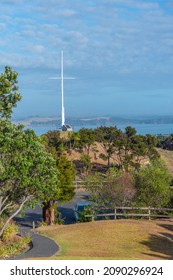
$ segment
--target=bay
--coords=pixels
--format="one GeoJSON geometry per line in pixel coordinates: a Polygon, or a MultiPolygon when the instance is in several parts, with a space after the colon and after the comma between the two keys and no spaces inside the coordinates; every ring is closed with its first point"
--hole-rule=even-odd
{"type": "MultiPolygon", "coordinates": [[[[128,126],[134,127],[136,130],[138,135],[139,134],[145,135],[148,134],[157,135],[159,134],[168,135],[173,133],[173,124],[135,124],[131,123],[131,124],[118,124],[115,126],[123,131],[128,126]]],[[[36,134],[40,136],[41,135],[49,131],[60,129],[58,127],[54,126],[29,126],[25,128],[30,128],[34,130],[36,134]]],[[[94,129],[99,126],[85,125],[87,126],[83,126],[83,127],[88,128],[94,129]]],[[[72,130],[77,131],[82,128],[81,126],[76,126],[72,128],[74,129],[72,130]]]]}

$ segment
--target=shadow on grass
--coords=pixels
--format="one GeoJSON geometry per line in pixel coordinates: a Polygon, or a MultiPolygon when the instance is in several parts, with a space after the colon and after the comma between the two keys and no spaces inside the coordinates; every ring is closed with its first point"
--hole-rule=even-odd
{"type": "Polygon", "coordinates": [[[170,232],[161,232],[157,234],[159,235],[150,235],[149,239],[150,240],[141,242],[141,244],[142,244],[148,247],[153,253],[143,253],[143,254],[160,259],[167,260],[173,260],[173,226],[170,224],[159,224],[160,227],[164,228],[168,231],[169,230],[170,232]]]}

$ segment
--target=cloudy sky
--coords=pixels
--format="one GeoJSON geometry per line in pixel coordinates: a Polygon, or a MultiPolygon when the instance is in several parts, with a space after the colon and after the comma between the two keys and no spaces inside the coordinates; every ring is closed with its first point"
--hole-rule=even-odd
{"type": "Polygon", "coordinates": [[[15,112],[15,117],[24,117],[32,115],[49,116],[61,116],[61,106],[60,82],[56,80],[50,80],[49,76],[60,76],[60,51],[64,50],[64,76],[74,76],[75,80],[65,81],[65,105],[66,115],[78,117],[112,115],[164,115],[173,114],[173,0],[35,0],[0,0],[0,73],[4,72],[4,66],[9,65],[20,74],[18,78],[20,90],[23,97],[15,112]]]}

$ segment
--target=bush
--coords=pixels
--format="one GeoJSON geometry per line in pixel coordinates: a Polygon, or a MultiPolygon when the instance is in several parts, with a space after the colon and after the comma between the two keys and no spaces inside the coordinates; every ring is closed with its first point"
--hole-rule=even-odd
{"type": "Polygon", "coordinates": [[[80,222],[87,222],[92,221],[92,218],[90,217],[85,217],[85,215],[92,215],[93,213],[92,208],[89,206],[85,206],[83,211],[79,211],[78,214],[79,219],[77,220],[80,222]]]}
{"type": "Polygon", "coordinates": [[[147,206],[158,207],[166,207],[169,205],[171,198],[171,192],[170,188],[171,182],[171,177],[164,163],[160,160],[154,161],[153,161],[138,172],[136,173],[135,180],[137,191],[135,202],[138,206],[144,206],[149,207],[147,206]]]}
{"type": "Polygon", "coordinates": [[[22,238],[18,237],[17,240],[14,240],[8,243],[5,243],[1,242],[0,251],[0,257],[5,258],[15,255],[17,255],[19,254],[28,247],[28,243],[29,244],[31,240],[29,235],[27,236],[22,238]]]}
{"type": "Polygon", "coordinates": [[[55,218],[54,224],[56,224],[60,225],[64,224],[64,219],[59,217],[55,218]]]}
{"type": "Polygon", "coordinates": [[[2,236],[2,240],[3,242],[7,242],[13,239],[16,234],[18,233],[18,226],[13,222],[12,222],[8,224],[5,229],[2,236]]]}
{"type": "Polygon", "coordinates": [[[47,223],[43,221],[42,220],[39,224],[40,228],[42,226],[47,226],[47,223]]]}

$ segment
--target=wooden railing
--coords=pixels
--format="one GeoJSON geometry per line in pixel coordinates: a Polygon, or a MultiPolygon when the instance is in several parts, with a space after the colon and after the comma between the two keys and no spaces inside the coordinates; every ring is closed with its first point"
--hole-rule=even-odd
{"type": "Polygon", "coordinates": [[[76,180],[75,179],[74,184],[76,191],[82,189],[84,190],[86,185],[84,181],[80,180],[76,180]]]}
{"type": "MultiPolygon", "coordinates": [[[[171,208],[162,208],[144,207],[115,207],[113,212],[113,210],[109,213],[102,213],[100,214],[99,212],[93,211],[93,214],[89,215],[85,215],[86,218],[91,218],[93,222],[98,216],[98,218],[101,217],[107,218],[112,217],[115,219],[117,219],[117,217],[129,218],[132,217],[146,217],[150,220],[152,218],[173,218],[173,209],[171,208]],[[129,211],[132,211],[137,212],[138,210],[138,213],[132,213],[129,211]],[[142,211],[147,212],[145,213],[139,213],[142,211]],[[157,215],[156,212],[159,212],[157,215]],[[172,211],[172,216],[171,214],[172,211]]],[[[108,210],[110,209],[105,209],[105,211],[108,210]]]]}

